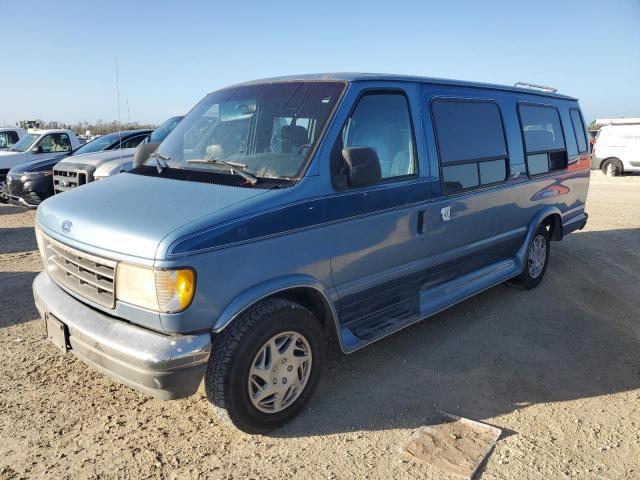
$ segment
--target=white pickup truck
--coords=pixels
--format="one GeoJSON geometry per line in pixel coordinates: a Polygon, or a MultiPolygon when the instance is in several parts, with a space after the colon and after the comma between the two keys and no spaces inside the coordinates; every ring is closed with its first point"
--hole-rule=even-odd
{"type": "Polygon", "coordinates": [[[6,150],[10,148],[22,138],[27,135],[27,131],[25,129],[17,127],[2,127],[0,130],[0,151],[6,150]]]}
{"type": "Polygon", "coordinates": [[[9,170],[14,167],[23,163],[35,160],[44,160],[58,156],[62,156],[80,147],[80,143],[75,133],[70,130],[64,129],[53,129],[49,130],[33,130],[26,134],[17,142],[11,146],[8,150],[0,151],[0,202],[5,203],[9,202],[6,190],[6,176],[9,170]]]}

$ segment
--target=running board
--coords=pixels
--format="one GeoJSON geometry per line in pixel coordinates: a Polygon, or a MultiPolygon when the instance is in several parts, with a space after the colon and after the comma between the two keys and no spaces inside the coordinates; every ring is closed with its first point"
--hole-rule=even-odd
{"type": "Polygon", "coordinates": [[[418,292],[420,314],[392,316],[382,318],[375,323],[362,324],[358,321],[340,328],[341,344],[345,353],[350,353],[444,310],[481,292],[512,278],[520,273],[521,267],[514,259],[500,261],[435,287],[423,289],[418,292]]]}

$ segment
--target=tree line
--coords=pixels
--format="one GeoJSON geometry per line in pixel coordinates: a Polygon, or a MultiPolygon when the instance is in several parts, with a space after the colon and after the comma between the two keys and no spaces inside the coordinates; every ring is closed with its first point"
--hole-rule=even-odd
{"type": "Polygon", "coordinates": [[[95,122],[81,121],[74,124],[68,124],[56,121],[44,121],[38,118],[37,120],[21,121],[16,125],[25,128],[56,129],[68,129],[73,131],[79,135],[84,135],[88,129],[94,135],[102,135],[125,130],[142,129],[154,129],[157,125],[149,124],[141,124],[137,122],[131,122],[123,123],[115,121],[109,122],[104,122],[100,119],[95,122]]]}

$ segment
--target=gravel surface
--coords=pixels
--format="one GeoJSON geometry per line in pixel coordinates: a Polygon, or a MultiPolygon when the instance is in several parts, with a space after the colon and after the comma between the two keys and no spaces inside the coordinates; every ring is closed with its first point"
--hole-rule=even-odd
{"type": "Polygon", "coordinates": [[[437,408],[495,425],[505,432],[480,473],[483,479],[640,478],[640,281],[640,176],[608,179],[598,172],[593,174],[588,202],[589,222],[587,228],[553,244],[549,268],[541,287],[529,292],[500,285],[420,324],[349,356],[338,355],[330,361],[316,393],[305,412],[286,427],[267,436],[248,436],[220,425],[209,410],[202,387],[192,398],[166,403],[149,398],[96,373],[69,355],[63,356],[44,340],[44,327],[34,307],[30,284],[41,267],[33,233],[34,212],[0,205],[0,478],[293,478],[445,479],[449,477],[398,453],[414,430],[429,422],[437,408]]]}

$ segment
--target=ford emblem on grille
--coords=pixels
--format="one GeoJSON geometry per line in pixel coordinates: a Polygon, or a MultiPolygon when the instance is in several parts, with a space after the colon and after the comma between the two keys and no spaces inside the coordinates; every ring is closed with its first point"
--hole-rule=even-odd
{"type": "Polygon", "coordinates": [[[62,223],[61,227],[63,231],[63,232],[68,233],[72,230],[73,225],[71,221],[67,220],[66,220],[62,223]]]}

